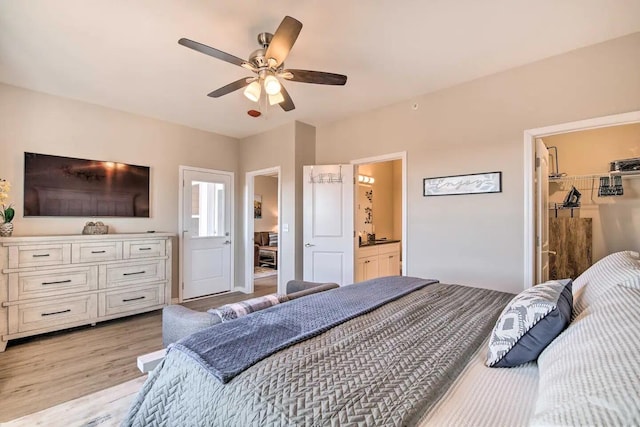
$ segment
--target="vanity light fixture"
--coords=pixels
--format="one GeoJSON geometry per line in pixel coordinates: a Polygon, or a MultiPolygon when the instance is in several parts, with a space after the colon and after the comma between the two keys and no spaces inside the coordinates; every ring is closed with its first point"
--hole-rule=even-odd
{"type": "Polygon", "coordinates": [[[369,184],[373,184],[375,181],[376,180],[372,177],[364,175],[358,175],[358,180],[360,183],[369,184]]]}

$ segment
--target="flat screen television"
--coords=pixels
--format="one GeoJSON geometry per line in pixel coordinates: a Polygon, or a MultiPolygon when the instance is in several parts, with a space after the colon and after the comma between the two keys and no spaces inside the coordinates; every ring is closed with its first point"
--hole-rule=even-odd
{"type": "Polygon", "coordinates": [[[24,161],[24,217],[54,216],[73,217],[149,217],[150,210],[149,195],[150,167],[106,161],[89,160],[25,152],[24,161]]]}

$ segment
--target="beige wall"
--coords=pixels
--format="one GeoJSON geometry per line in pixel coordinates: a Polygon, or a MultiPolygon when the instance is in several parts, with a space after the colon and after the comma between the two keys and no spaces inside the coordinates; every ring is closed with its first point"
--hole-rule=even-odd
{"type": "MultiPolygon", "coordinates": [[[[623,250],[640,250],[640,175],[623,178],[624,195],[620,196],[598,197],[598,180],[581,179],[563,184],[550,182],[550,202],[562,203],[572,184],[581,192],[581,208],[574,213],[584,218],[592,218],[593,234],[593,258],[594,262],[611,253],[623,250]],[[594,183],[593,193],[591,190],[594,183]]],[[[615,160],[640,157],[640,123],[551,136],[543,139],[547,146],[556,146],[558,153],[559,171],[568,175],[588,175],[609,172],[609,162],[615,160]]],[[[559,211],[559,216],[568,215],[568,211],[559,211]]]]}
{"type": "Polygon", "coordinates": [[[254,179],[254,195],[260,195],[262,200],[262,217],[254,219],[254,231],[277,231],[278,221],[278,181],[277,177],[265,176],[256,176],[254,179]]]}
{"type": "MultiPolygon", "coordinates": [[[[315,159],[315,127],[299,122],[293,122],[267,132],[243,139],[240,144],[240,159],[241,171],[239,191],[246,193],[246,173],[253,171],[279,166],[281,171],[281,203],[280,222],[282,228],[288,228],[288,231],[283,231],[279,237],[279,255],[281,262],[279,266],[279,278],[281,285],[292,279],[302,277],[302,164],[313,164],[315,159]]],[[[240,278],[237,283],[244,283],[244,263],[240,261],[236,264],[236,277],[240,278]]],[[[243,246],[238,244],[237,260],[244,260],[245,254],[243,246]]],[[[238,199],[246,202],[246,198],[243,196],[238,199]]],[[[248,237],[242,236],[243,242],[248,237]]]]}
{"type": "MultiPolygon", "coordinates": [[[[295,223],[295,184],[294,155],[295,124],[291,123],[261,134],[246,138],[240,141],[240,159],[241,171],[238,177],[238,209],[246,207],[247,199],[247,192],[246,173],[263,169],[280,166],[281,170],[281,209],[279,213],[281,225],[289,225],[289,232],[282,232],[279,238],[279,258],[290,260],[295,258],[295,236],[291,226],[295,223]]],[[[245,243],[249,242],[252,236],[244,236],[244,226],[237,230],[240,237],[236,240],[243,243],[236,245],[236,285],[244,284],[244,277],[245,243]]],[[[295,277],[295,264],[290,262],[281,262],[279,266],[279,272],[281,284],[295,277]]],[[[237,215],[239,226],[242,221],[243,215],[237,215]]],[[[253,193],[249,198],[252,207],[253,199],[253,193]]],[[[252,252],[254,247],[251,243],[249,248],[252,252]]]]}
{"type": "Polygon", "coordinates": [[[295,160],[294,164],[295,174],[295,196],[297,203],[296,209],[295,236],[296,245],[295,258],[295,270],[294,274],[296,279],[302,279],[303,277],[303,209],[303,190],[304,180],[309,178],[303,176],[303,165],[315,165],[316,135],[316,127],[300,122],[295,122],[295,160]]]}
{"type": "Polygon", "coordinates": [[[640,110],[640,32],[632,35],[581,49],[376,110],[317,127],[316,158],[318,163],[335,163],[406,150],[408,159],[408,239],[404,265],[408,275],[435,278],[443,282],[460,283],[512,292],[519,292],[524,287],[523,268],[524,261],[523,130],[583,119],[630,111],[640,110]],[[491,171],[503,171],[503,192],[494,194],[430,197],[422,197],[422,181],[424,177],[461,174],[491,171]],[[415,102],[420,107],[416,110],[411,108],[415,102]]]}
{"type": "MultiPolygon", "coordinates": [[[[150,230],[178,233],[178,165],[184,165],[237,172],[238,143],[235,139],[77,101],[0,84],[0,176],[12,182],[11,201],[16,204],[15,235],[64,234],[79,234],[88,218],[23,218],[22,194],[23,190],[23,155],[24,151],[64,156],[138,164],[151,167],[151,218],[99,218],[110,227],[110,232],[142,232],[150,230]]],[[[177,297],[177,244],[174,240],[173,297],[177,297]]]]}

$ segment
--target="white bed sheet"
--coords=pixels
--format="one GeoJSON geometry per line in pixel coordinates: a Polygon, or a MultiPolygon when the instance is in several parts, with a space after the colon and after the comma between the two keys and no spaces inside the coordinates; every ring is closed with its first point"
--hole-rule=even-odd
{"type": "Polygon", "coordinates": [[[538,388],[538,371],[537,364],[533,362],[514,368],[489,368],[484,365],[488,344],[488,340],[481,345],[465,368],[449,389],[436,405],[421,421],[420,426],[472,426],[476,427],[485,426],[528,426],[534,411],[538,388]]]}

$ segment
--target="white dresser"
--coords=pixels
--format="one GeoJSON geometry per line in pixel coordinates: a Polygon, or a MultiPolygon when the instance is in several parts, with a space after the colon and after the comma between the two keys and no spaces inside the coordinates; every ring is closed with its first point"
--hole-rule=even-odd
{"type": "Polygon", "coordinates": [[[170,233],[136,233],[129,234],[6,237],[0,239],[0,351],[4,351],[8,340],[88,324],[158,309],[170,303],[171,297],[171,259],[172,249],[170,233]]]}

